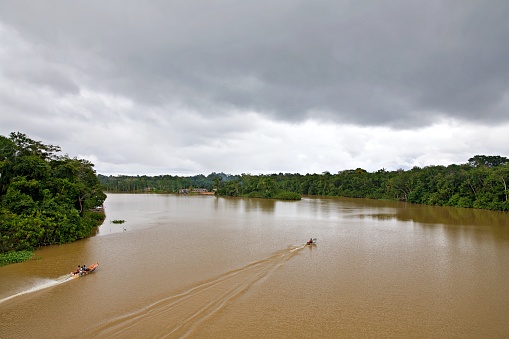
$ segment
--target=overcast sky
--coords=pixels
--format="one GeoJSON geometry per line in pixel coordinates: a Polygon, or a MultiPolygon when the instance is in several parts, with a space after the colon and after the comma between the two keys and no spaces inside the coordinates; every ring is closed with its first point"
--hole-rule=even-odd
{"type": "Polygon", "coordinates": [[[41,142],[60,146],[64,154],[93,161],[97,173],[108,175],[190,175],[220,172],[236,174],[336,172],[360,167],[369,171],[466,163],[475,154],[509,156],[509,0],[450,1],[371,0],[270,0],[242,1],[236,0],[64,1],[0,0],[0,136],[19,131],[41,142]]]}

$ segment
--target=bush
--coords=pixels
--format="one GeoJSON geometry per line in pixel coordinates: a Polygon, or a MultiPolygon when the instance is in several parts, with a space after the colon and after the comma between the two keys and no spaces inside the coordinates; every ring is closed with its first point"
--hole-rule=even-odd
{"type": "Polygon", "coordinates": [[[96,225],[94,226],[98,226],[102,224],[105,219],[106,216],[105,213],[99,212],[85,212],[84,214],[84,218],[91,220],[96,225]]]}
{"type": "Polygon", "coordinates": [[[293,192],[285,191],[281,191],[283,192],[277,192],[279,193],[275,194],[273,198],[275,199],[286,200],[301,200],[301,198],[300,194],[293,192]]]}
{"type": "Polygon", "coordinates": [[[29,260],[33,255],[33,251],[27,250],[23,250],[25,251],[14,251],[2,254],[0,254],[0,266],[3,266],[8,264],[17,263],[29,260]]]}

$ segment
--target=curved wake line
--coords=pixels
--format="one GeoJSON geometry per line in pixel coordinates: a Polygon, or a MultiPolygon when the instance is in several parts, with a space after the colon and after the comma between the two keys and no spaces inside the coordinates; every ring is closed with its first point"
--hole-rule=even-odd
{"type": "Polygon", "coordinates": [[[168,296],[154,303],[150,304],[135,311],[112,319],[102,324],[88,329],[87,336],[95,336],[122,337],[139,334],[144,334],[153,337],[184,337],[189,335],[203,323],[211,318],[226,305],[246,292],[256,283],[267,276],[297,254],[302,249],[307,245],[300,245],[276,252],[267,258],[250,263],[240,268],[233,270],[213,279],[206,281],[180,293],[168,296]]]}
{"type": "Polygon", "coordinates": [[[67,274],[56,279],[48,279],[36,284],[36,285],[23,291],[17,293],[13,295],[0,299],[0,304],[7,301],[23,295],[29,294],[49,288],[66,282],[70,280],[71,279],[67,274]]]}

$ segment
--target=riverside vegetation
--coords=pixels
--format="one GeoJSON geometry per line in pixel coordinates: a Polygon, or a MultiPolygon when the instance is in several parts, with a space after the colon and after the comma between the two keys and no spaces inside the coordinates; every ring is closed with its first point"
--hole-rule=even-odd
{"type": "Polygon", "coordinates": [[[509,159],[501,156],[476,155],[461,165],[415,167],[409,170],[388,171],[383,169],[370,173],[363,169],[347,170],[332,174],[328,172],[307,175],[284,173],[264,175],[211,173],[207,176],[201,175],[185,177],[167,175],[155,176],[112,176],[96,175],[93,164],[86,160],[57,155],[61,147],[36,142],[24,134],[18,132],[10,134],[9,138],[0,135],[0,265],[26,260],[31,257],[34,248],[44,245],[67,243],[89,236],[94,229],[104,221],[104,212],[96,207],[101,206],[106,198],[103,190],[114,192],[141,192],[178,193],[181,189],[204,188],[221,196],[238,196],[292,200],[299,200],[302,195],[336,196],[360,198],[389,199],[421,204],[509,211],[507,184],[509,180],[509,159]]]}
{"type": "Polygon", "coordinates": [[[94,208],[102,205],[106,197],[91,163],[86,160],[57,155],[61,148],[53,145],[46,145],[31,139],[23,133],[10,133],[9,138],[0,135],[0,265],[27,260],[31,257],[35,248],[44,245],[68,243],[89,236],[96,226],[104,221],[104,213],[94,208]]]}
{"type": "Polygon", "coordinates": [[[409,170],[388,171],[383,169],[371,173],[361,168],[343,171],[333,174],[326,172],[306,175],[285,173],[262,175],[243,174],[239,175],[229,175],[222,173],[212,173],[208,176],[200,175],[185,177],[167,175],[155,176],[108,176],[98,175],[99,179],[109,192],[143,192],[176,193],[185,188],[198,187],[216,191],[216,195],[227,196],[240,196],[285,199],[300,199],[300,195],[339,196],[346,197],[399,200],[412,203],[505,211],[509,211],[508,193],[509,169],[509,159],[501,156],[476,155],[463,164],[452,164],[448,166],[439,166],[415,167],[409,170]]]}

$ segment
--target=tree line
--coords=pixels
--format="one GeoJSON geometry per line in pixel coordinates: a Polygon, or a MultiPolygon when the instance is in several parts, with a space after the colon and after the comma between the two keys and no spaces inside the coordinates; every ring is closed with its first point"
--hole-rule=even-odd
{"type": "Polygon", "coordinates": [[[107,191],[116,192],[144,192],[175,193],[184,188],[205,188],[209,190],[216,190],[216,195],[229,196],[240,196],[289,199],[299,199],[301,195],[336,196],[346,197],[399,200],[413,203],[442,206],[450,206],[505,211],[509,210],[508,194],[509,170],[509,159],[501,156],[476,155],[463,164],[454,164],[447,166],[437,166],[415,167],[409,170],[388,171],[383,169],[373,172],[368,172],[361,168],[343,171],[333,174],[326,172],[319,174],[297,174],[285,173],[261,175],[242,174],[238,175],[230,175],[222,173],[212,173],[207,176],[201,175],[185,177],[165,175],[159,176],[107,176],[99,175],[99,179],[107,191]]]}
{"type": "Polygon", "coordinates": [[[12,132],[9,137],[0,136],[0,254],[16,251],[31,250],[42,245],[67,243],[89,236],[96,226],[104,221],[104,213],[93,212],[95,207],[102,206],[106,196],[93,168],[93,164],[86,160],[59,155],[60,147],[41,143],[30,138],[25,134],[12,132]]]}

